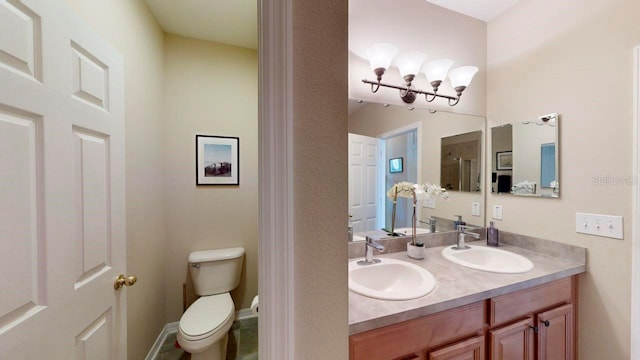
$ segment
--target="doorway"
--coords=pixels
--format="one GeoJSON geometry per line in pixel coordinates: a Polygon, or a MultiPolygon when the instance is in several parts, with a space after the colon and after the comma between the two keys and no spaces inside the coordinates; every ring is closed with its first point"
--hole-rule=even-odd
{"type": "MultiPolygon", "coordinates": [[[[392,135],[382,139],[382,146],[384,155],[381,160],[384,165],[380,167],[384,177],[384,189],[381,194],[384,205],[384,228],[388,229],[392,228],[392,220],[393,202],[386,195],[386,191],[399,182],[403,182],[418,183],[418,174],[417,170],[418,162],[418,144],[417,129],[412,129],[408,131],[392,135]]],[[[396,206],[395,224],[394,228],[411,227],[411,223],[413,204],[411,199],[403,198],[398,198],[396,206]]]]}

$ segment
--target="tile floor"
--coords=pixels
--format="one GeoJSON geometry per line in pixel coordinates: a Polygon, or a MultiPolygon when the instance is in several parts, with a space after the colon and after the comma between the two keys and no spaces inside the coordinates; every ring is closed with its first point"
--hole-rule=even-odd
{"type": "MultiPolygon", "coordinates": [[[[229,337],[227,347],[227,355],[226,360],[258,360],[258,317],[250,317],[248,318],[235,321],[229,333],[229,337]]],[[[167,338],[161,347],[160,351],[155,360],[190,360],[190,355],[182,350],[175,348],[175,333],[167,338]]]]}

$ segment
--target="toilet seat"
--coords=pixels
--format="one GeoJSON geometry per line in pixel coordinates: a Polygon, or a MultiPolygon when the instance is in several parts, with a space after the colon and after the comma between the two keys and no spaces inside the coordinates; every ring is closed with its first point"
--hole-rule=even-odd
{"type": "Polygon", "coordinates": [[[179,334],[185,341],[200,341],[219,333],[225,334],[230,327],[233,321],[235,308],[231,297],[229,293],[223,293],[223,294],[204,296],[195,301],[186,311],[181,318],[179,324],[179,334]]]}

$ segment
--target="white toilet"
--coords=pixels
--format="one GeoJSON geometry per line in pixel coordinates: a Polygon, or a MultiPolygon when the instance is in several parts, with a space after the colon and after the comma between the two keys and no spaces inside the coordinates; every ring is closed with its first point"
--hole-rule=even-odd
{"type": "Polygon", "coordinates": [[[224,360],[226,356],[226,349],[228,334],[235,317],[235,308],[229,292],[238,286],[243,262],[244,248],[238,247],[234,248],[191,252],[188,258],[189,266],[196,294],[200,296],[186,311],[180,319],[177,336],[177,340],[183,350],[191,353],[191,360],[224,360]]]}

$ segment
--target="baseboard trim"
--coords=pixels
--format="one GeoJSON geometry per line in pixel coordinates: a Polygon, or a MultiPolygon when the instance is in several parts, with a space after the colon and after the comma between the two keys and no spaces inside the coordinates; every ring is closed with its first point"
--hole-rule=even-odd
{"type": "Polygon", "coordinates": [[[179,322],[173,322],[165,325],[162,330],[149,352],[145,358],[145,360],[155,360],[157,357],[162,346],[164,342],[168,336],[177,332],[179,324],[179,322]]]}
{"type": "MultiPolygon", "coordinates": [[[[179,320],[165,325],[162,330],[152,347],[145,358],[145,360],[155,360],[160,352],[162,346],[167,338],[172,335],[178,332],[179,320]]],[[[250,308],[238,310],[235,314],[235,321],[245,320],[259,316],[254,314],[253,314],[250,308]]]]}
{"type": "Polygon", "coordinates": [[[247,309],[242,309],[236,312],[235,317],[235,321],[243,320],[255,317],[258,317],[258,315],[253,314],[253,313],[250,308],[245,308],[247,309]]]}

